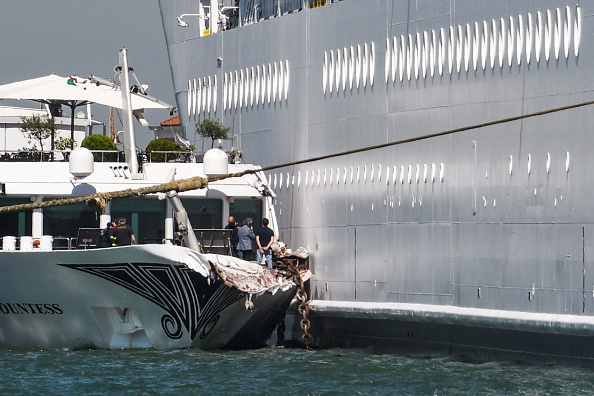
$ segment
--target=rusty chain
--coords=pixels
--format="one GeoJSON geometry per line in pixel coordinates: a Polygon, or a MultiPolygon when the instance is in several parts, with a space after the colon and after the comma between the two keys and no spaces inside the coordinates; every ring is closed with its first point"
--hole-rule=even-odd
{"type": "Polygon", "coordinates": [[[304,333],[302,337],[302,340],[306,348],[309,349],[312,342],[312,336],[309,332],[311,328],[311,323],[307,316],[308,316],[309,312],[309,306],[307,300],[307,294],[297,266],[298,260],[287,260],[291,271],[293,274],[293,278],[298,287],[297,292],[297,297],[300,301],[298,309],[298,312],[302,317],[300,324],[300,326],[304,333]]]}

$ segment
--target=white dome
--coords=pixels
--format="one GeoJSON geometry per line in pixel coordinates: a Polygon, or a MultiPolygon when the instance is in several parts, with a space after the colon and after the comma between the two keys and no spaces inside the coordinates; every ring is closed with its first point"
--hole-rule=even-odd
{"type": "Polygon", "coordinates": [[[69,158],[69,172],[74,176],[78,178],[83,178],[93,173],[94,171],[94,159],[93,155],[89,149],[83,147],[79,147],[71,151],[69,158]]]}
{"type": "Polygon", "coordinates": [[[228,159],[227,154],[223,151],[217,148],[209,149],[204,155],[203,162],[203,170],[205,175],[223,175],[228,173],[228,159]]]}

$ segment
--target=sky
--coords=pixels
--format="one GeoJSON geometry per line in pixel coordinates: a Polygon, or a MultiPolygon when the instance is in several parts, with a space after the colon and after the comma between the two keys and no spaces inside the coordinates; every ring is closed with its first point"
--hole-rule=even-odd
{"type": "MultiPolygon", "coordinates": [[[[150,85],[147,93],[175,106],[172,79],[167,57],[167,52],[157,0],[1,0],[0,11],[0,85],[54,73],[63,76],[75,75],[87,78],[91,74],[105,78],[113,78],[113,68],[119,63],[119,48],[128,48],[128,61],[141,83],[150,85]]],[[[154,133],[147,128],[142,128],[135,120],[136,139],[138,147],[143,148],[154,138],[154,133]]],[[[170,117],[167,110],[145,110],[145,117],[151,126],[170,117]]],[[[99,105],[92,105],[93,119],[105,123],[109,123],[108,109],[99,105]]],[[[0,104],[28,107],[38,107],[37,103],[0,100],[0,104]]],[[[123,129],[117,115],[115,122],[117,131],[123,129]]]]}

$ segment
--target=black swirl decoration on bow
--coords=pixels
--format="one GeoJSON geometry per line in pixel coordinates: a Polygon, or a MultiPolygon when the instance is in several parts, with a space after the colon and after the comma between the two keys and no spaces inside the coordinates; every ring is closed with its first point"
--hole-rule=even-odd
{"type": "Polygon", "coordinates": [[[192,341],[200,331],[200,338],[206,338],[215,326],[223,310],[242,298],[244,294],[237,290],[229,287],[220,281],[216,281],[209,284],[203,276],[183,265],[173,265],[153,263],[115,263],[111,264],[60,264],[60,265],[94,275],[116,284],[156,304],[167,312],[161,319],[162,327],[167,336],[174,340],[182,337],[184,328],[189,332],[192,341]]]}

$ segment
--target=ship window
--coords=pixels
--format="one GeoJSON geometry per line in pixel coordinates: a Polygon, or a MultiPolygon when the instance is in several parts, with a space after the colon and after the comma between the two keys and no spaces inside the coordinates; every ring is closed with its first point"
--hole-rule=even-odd
{"type": "Polygon", "coordinates": [[[470,58],[471,44],[471,36],[470,25],[466,24],[465,28],[464,47],[464,68],[467,73],[469,69],[470,58]]]}
{"type": "Polygon", "coordinates": [[[506,35],[506,31],[505,22],[503,18],[500,18],[499,40],[499,68],[503,67],[505,53],[506,35]]]}
{"type": "Polygon", "coordinates": [[[486,21],[483,21],[482,27],[481,46],[481,65],[483,70],[487,69],[486,68],[486,62],[488,54],[488,26],[486,21]]]}
{"type": "Polygon", "coordinates": [[[428,59],[428,53],[430,45],[427,32],[425,31],[423,34],[422,52],[421,57],[421,66],[422,74],[423,78],[426,78],[427,73],[428,59]]]}
{"type": "MultiPolygon", "coordinates": [[[[75,205],[60,206],[45,208],[43,212],[43,233],[46,235],[51,235],[55,237],[74,237],[78,235],[78,228],[98,228],[106,226],[97,223],[95,208],[89,206],[85,204],[77,204],[75,205]]],[[[49,196],[46,200],[52,200],[49,196]]]]}
{"type": "Polygon", "coordinates": [[[229,213],[234,216],[237,222],[242,226],[244,218],[252,218],[253,223],[255,229],[258,229],[260,225],[260,221],[262,218],[262,201],[258,199],[237,199],[236,197],[235,201],[229,204],[229,213]]]}
{"type": "Polygon", "coordinates": [[[546,13],[545,30],[544,34],[545,48],[544,52],[545,56],[545,60],[547,61],[549,60],[552,41],[552,36],[551,32],[552,28],[552,19],[550,10],[547,10],[546,13]]]}
{"type": "Polygon", "coordinates": [[[458,25],[457,29],[456,50],[456,69],[458,73],[460,73],[462,61],[463,54],[462,47],[463,33],[462,26],[458,25]]]}
{"type": "Polygon", "coordinates": [[[570,7],[566,5],[565,15],[565,19],[563,36],[564,38],[564,53],[566,58],[568,58],[570,49],[571,35],[572,28],[571,27],[572,20],[571,19],[571,14],[570,7]]]}
{"type": "MultiPolygon", "coordinates": [[[[0,214],[0,236],[24,236],[32,234],[32,210],[28,210],[24,212],[13,212],[0,214]]],[[[7,206],[25,204],[31,203],[31,200],[27,198],[14,198],[0,197],[0,206],[7,206]]]]}
{"type": "Polygon", "coordinates": [[[497,33],[497,27],[496,23],[494,19],[493,18],[491,22],[490,43],[490,62],[491,68],[494,68],[496,55],[496,51],[497,39],[496,41],[497,33]]]}
{"type": "Polygon", "coordinates": [[[518,15],[518,23],[516,39],[516,48],[517,62],[519,66],[521,63],[523,47],[524,47],[524,26],[523,19],[522,15],[518,15]]]}
{"type": "Polygon", "coordinates": [[[218,228],[222,228],[222,201],[219,199],[208,199],[182,198],[182,202],[188,215],[193,228],[199,229],[218,228]]]}
{"type": "Polygon", "coordinates": [[[542,46],[542,29],[541,31],[542,20],[541,13],[537,12],[536,18],[535,35],[535,55],[537,63],[540,61],[540,54],[542,46]]]}
{"type": "MultiPolygon", "coordinates": [[[[112,201],[111,208],[111,218],[114,219],[121,217],[125,217],[128,223],[132,228],[135,234],[137,242],[141,243],[160,243],[164,237],[165,209],[165,202],[157,199],[149,198],[135,198],[133,199],[124,199],[112,201]]],[[[79,227],[89,227],[88,225],[82,225],[79,227]]],[[[97,227],[96,222],[91,227],[97,227]]],[[[99,227],[106,227],[102,223],[99,227]]],[[[94,217],[94,210],[92,214],[94,217]]]]}
{"type": "MultiPolygon", "coordinates": [[[[390,44],[390,39],[388,36],[386,39],[386,50],[384,70],[385,74],[385,82],[388,83],[390,74],[390,66],[391,62],[390,62],[393,55],[390,44]]],[[[396,64],[393,61],[392,64],[396,64]]]]}
{"type": "Polygon", "coordinates": [[[526,24],[527,22],[526,31],[526,61],[529,65],[531,58],[531,53],[533,45],[534,38],[533,23],[532,16],[529,12],[527,15],[527,19],[526,24]]]}
{"type": "Polygon", "coordinates": [[[509,19],[509,28],[507,38],[507,48],[508,62],[508,66],[511,66],[513,61],[514,48],[515,32],[514,18],[510,16],[509,19]]]}
{"type": "Polygon", "coordinates": [[[561,43],[561,12],[559,8],[557,8],[556,11],[555,19],[554,32],[554,51],[555,59],[558,60],[559,56],[560,49],[561,43]]]}
{"type": "Polygon", "coordinates": [[[437,41],[435,30],[432,30],[431,37],[430,51],[429,53],[430,73],[431,77],[434,77],[435,71],[435,60],[436,62],[435,54],[437,43],[436,45],[437,41]]]}
{"type": "MultiPolygon", "coordinates": [[[[398,55],[398,63],[399,79],[402,83],[404,77],[404,73],[405,51],[405,43],[404,36],[400,35],[400,45],[398,55]]],[[[393,81],[395,80],[393,77],[393,81]]]]}
{"type": "Polygon", "coordinates": [[[474,27],[473,46],[472,50],[473,68],[475,70],[477,70],[478,60],[480,51],[479,50],[479,46],[480,36],[481,36],[479,27],[478,23],[475,22],[474,27]]]}
{"type": "Polygon", "coordinates": [[[454,30],[452,26],[450,26],[449,29],[448,51],[448,69],[450,74],[452,74],[454,57],[454,30]]]}
{"type": "Polygon", "coordinates": [[[574,24],[573,35],[574,53],[576,57],[579,55],[579,50],[581,35],[581,8],[578,6],[576,6],[576,11],[574,24]]]}

